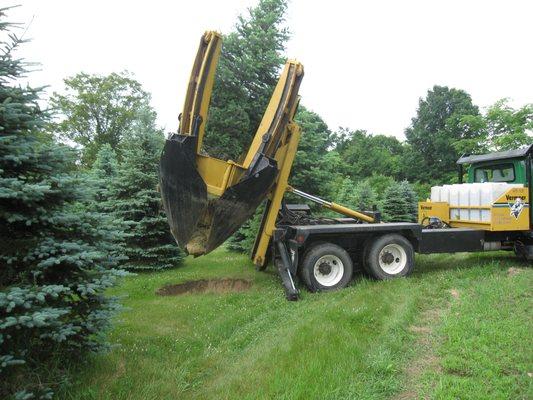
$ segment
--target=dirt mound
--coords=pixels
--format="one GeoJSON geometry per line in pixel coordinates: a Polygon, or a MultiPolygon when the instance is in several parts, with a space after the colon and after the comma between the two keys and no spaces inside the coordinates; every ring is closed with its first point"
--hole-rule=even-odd
{"type": "Polygon", "coordinates": [[[215,279],[190,281],[179,284],[167,285],[160,288],[155,293],[162,296],[169,296],[180,295],[190,293],[225,293],[240,292],[248,290],[253,285],[250,281],[242,279],[231,279],[228,278],[224,279],[215,279]]]}
{"type": "Polygon", "coordinates": [[[517,275],[522,272],[522,269],[513,267],[512,267],[507,270],[508,277],[509,276],[511,277],[517,275]]]}

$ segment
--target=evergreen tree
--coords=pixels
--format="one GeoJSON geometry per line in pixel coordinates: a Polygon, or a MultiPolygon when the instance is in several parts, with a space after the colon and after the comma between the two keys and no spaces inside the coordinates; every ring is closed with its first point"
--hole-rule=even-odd
{"type": "Polygon", "coordinates": [[[371,211],[373,208],[373,206],[377,206],[377,199],[375,195],[374,191],[371,186],[367,180],[363,180],[355,185],[355,201],[354,206],[356,210],[365,211],[371,211]]]}
{"type": "Polygon", "coordinates": [[[125,254],[128,258],[125,268],[133,270],[155,270],[175,267],[183,260],[183,254],[175,242],[171,235],[167,220],[161,205],[161,196],[157,189],[158,183],[158,163],[164,140],[163,134],[155,126],[155,114],[149,110],[145,110],[130,134],[130,138],[125,145],[123,160],[119,167],[117,176],[111,193],[114,215],[124,221],[127,225],[125,243],[125,254]]]}
{"type": "Polygon", "coordinates": [[[115,151],[114,151],[110,145],[106,143],[101,148],[96,157],[95,161],[92,166],[88,177],[91,179],[94,186],[94,196],[91,200],[94,209],[99,209],[109,213],[112,208],[112,188],[115,184],[115,180],[118,174],[118,163],[115,151]]]}
{"type": "Polygon", "coordinates": [[[295,118],[301,129],[301,139],[299,144],[289,180],[294,187],[299,188],[314,195],[327,197],[331,196],[335,197],[333,190],[332,184],[335,179],[339,177],[342,163],[337,152],[329,150],[334,140],[334,136],[324,121],[319,115],[300,106],[295,118]]]}
{"type": "Polygon", "coordinates": [[[287,0],[260,0],[256,6],[249,9],[247,16],[239,16],[235,31],[225,36],[221,56],[217,70],[206,130],[204,145],[207,152],[215,157],[236,159],[248,146],[259,124],[278,79],[278,73],[284,61],[283,52],[289,36],[287,28],[282,27],[287,6],[287,0]]]}
{"type": "Polygon", "coordinates": [[[406,213],[409,217],[408,222],[417,222],[418,206],[418,195],[411,184],[405,180],[400,183],[400,191],[405,198],[407,203],[406,213]]]}
{"type": "MultiPolygon", "coordinates": [[[[27,65],[14,57],[14,48],[22,42],[13,34],[9,34],[9,41],[1,46],[0,53],[0,238],[0,367],[0,399],[16,394],[20,398],[51,396],[50,387],[62,379],[58,370],[73,361],[79,361],[85,351],[101,349],[103,345],[102,336],[117,305],[116,299],[104,296],[104,291],[113,284],[120,271],[113,269],[117,262],[112,253],[117,232],[108,226],[100,214],[88,212],[79,212],[79,205],[89,187],[83,179],[75,176],[75,155],[71,149],[55,143],[52,136],[42,132],[49,118],[39,107],[39,90],[17,85],[17,80],[25,74],[27,65]]],[[[0,9],[0,33],[7,34],[13,27],[4,21],[6,9],[0,9]]]]}
{"type": "Polygon", "coordinates": [[[407,180],[399,183],[395,182],[385,190],[382,208],[382,217],[385,222],[416,222],[417,208],[417,197],[407,180]]]}

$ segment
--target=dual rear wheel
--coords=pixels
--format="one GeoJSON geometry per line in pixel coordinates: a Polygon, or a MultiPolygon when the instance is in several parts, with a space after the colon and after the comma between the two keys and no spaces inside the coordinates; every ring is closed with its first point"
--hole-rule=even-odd
{"type": "MultiPolygon", "coordinates": [[[[348,285],[352,278],[353,272],[353,262],[348,252],[336,244],[325,242],[315,244],[305,254],[300,269],[300,275],[304,283],[311,292],[338,290],[348,285]]],[[[387,234],[371,240],[364,249],[363,256],[363,266],[366,272],[375,279],[382,280],[409,275],[412,271],[414,264],[414,250],[409,240],[399,234],[387,234]]]]}

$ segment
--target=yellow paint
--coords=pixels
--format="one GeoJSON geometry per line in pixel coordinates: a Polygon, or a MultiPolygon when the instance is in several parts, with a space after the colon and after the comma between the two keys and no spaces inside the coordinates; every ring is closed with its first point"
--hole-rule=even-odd
{"type": "Polygon", "coordinates": [[[435,202],[428,201],[424,202],[420,202],[418,205],[418,223],[426,223],[429,221],[423,221],[430,217],[436,217],[445,222],[449,224],[449,207],[447,202],[435,202]]]}
{"type": "MultiPolygon", "coordinates": [[[[434,202],[428,201],[419,203],[418,220],[420,224],[424,218],[433,216],[439,218],[453,227],[463,227],[493,231],[526,231],[530,229],[530,212],[528,188],[511,188],[499,198],[491,206],[456,206],[450,207],[448,203],[444,202],[434,202]],[[489,221],[474,221],[462,220],[455,218],[451,218],[450,214],[453,210],[456,217],[461,209],[469,209],[490,210],[491,217],[489,221]],[[512,207],[517,201],[524,204],[519,213],[512,214],[512,207]]],[[[518,211],[521,207],[516,207],[518,211]]]]}
{"type": "Polygon", "coordinates": [[[366,222],[372,223],[376,221],[375,220],[374,218],[365,214],[350,209],[337,203],[332,202],[328,205],[325,205],[326,208],[331,209],[331,210],[342,214],[346,216],[362,220],[366,222]]]}
{"type": "Polygon", "coordinates": [[[197,153],[201,149],[208,112],[214,81],[216,67],[220,56],[222,42],[222,38],[219,33],[212,31],[208,31],[202,36],[199,47],[193,66],[190,77],[183,109],[181,117],[179,133],[192,135],[195,122],[192,116],[197,114],[202,118],[202,122],[199,126],[198,132],[197,153]]]}
{"type": "Polygon", "coordinates": [[[269,140],[265,150],[265,156],[274,157],[283,138],[286,134],[283,129],[285,118],[278,118],[278,112],[283,114],[291,120],[296,110],[298,102],[295,98],[297,95],[300,81],[303,76],[303,65],[293,60],[287,61],[266,109],[256,133],[242,164],[244,168],[248,168],[261,145],[265,134],[269,132],[272,136],[269,140]],[[286,109],[287,105],[291,105],[292,109],[286,109]]]}
{"type": "Polygon", "coordinates": [[[491,231],[512,231],[529,230],[530,226],[530,212],[528,188],[512,188],[494,202],[491,211],[491,231]],[[511,212],[511,207],[518,201],[524,205],[519,214],[515,216],[511,212]]]}
{"type": "Polygon", "coordinates": [[[261,231],[257,234],[255,250],[253,257],[253,261],[255,265],[261,267],[266,261],[266,255],[268,248],[275,226],[276,219],[280,208],[283,197],[288,187],[288,179],[296,153],[300,137],[300,127],[295,123],[288,124],[288,137],[285,138],[286,143],[281,146],[276,154],[276,160],[280,169],[279,175],[273,190],[270,196],[270,206],[261,231]]]}

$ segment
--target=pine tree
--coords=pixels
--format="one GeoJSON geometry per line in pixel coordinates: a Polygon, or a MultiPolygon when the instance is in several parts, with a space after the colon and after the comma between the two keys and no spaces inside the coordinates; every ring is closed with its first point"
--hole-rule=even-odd
{"type": "Polygon", "coordinates": [[[399,182],[395,182],[387,188],[384,194],[382,209],[383,220],[387,222],[416,222],[417,208],[417,197],[411,186],[407,181],[399,182]]]}
{"type": "Polygon", "coordinates": [[[277,81],[279,71],[284,61],[283,52],[289,36],[287,28],[282,27],[288,0],[260,0],[256,6],[248,10],[248,15],[239,17],[234,31],[225,36],[221,56],[217,70],[206,131],[204,146],[207,152],[215,157],[236,159],[248,145],[256,131],[277,81]]]}
{"type": "Polygon", "coordinates": [[[376,197],[373,190],[368,181],[364,180],[357,183],[355,187],[355,209],[361,211],[371,211],[373,207],[377,205],[376,197]]]}
{"type": "Polygon", "coordinates": [[[114,186],[118,173],[118,163],[116,154],[110,145],[106,143],[101,148],[97,154],[95,161],[92,166],[89,174],[94,186],[94,197],[92,201],[94,208],[109,212],[112,193],[112,187],[114,186]]]}
{"type": "Polygon", "coordinates": [[[127,225],[125,243],[125,254],[129,259],[124,268],[134,270],[155,270],[176,267],[183,260],[183,254],[172,237],[161,203],[161,196],[157,189],[158,183],[158,163],[164,140],[163,134],[155,126],[155,114],[150,110],[145,110],[130,136],[129,142],[125,144],[123,160],[119,167],[117,176],[111,193],[114,215],[124,221],[127,225]]]}
{"type": "Polygon", "coordinates": [[[408,181],[404,180],[404,181],[400,182],[400,191],[406,199],[407,204],[406,213],[409,217],[408,222],[417,222],[418,204],[418,196],[413,187],[408,181]]]}
{"type": "Polygon", "coordinates": [[[370,211],[375,204],[376,206],[376,197],[372,188],[367,181],[362,181],[355,184],[352,179],[345,177],[342,181],[337,192],[333,196],[332,200],[347,207],[360,211],[370,211]]]}
{"type": "MultiPolygon", "coordinates": [[[[80,212],[79,204],[85,197],[84,191],[89,190],[85,180],[75,175],[75,154],[71,149],[56,143],[51,135],[43,133],[49,116],[38,106],[40,90],[21,86],[15,82],[26,73],[27,65],[14,57],[15,47],[23,42],[15,35],[10,33],[8,42],[3,44],[0,50],[0,238],[0,367],[0,399],[15,394],[21,398],[36,396],[50,396],[50,389],[61,375],[58,369],[71,361],[80,360],[84,351],[101,349],[105,344],[101,337],[118,305],[115,299],[104,296],[104,291],[112,285],[121,272],[112,268],[118,263],[112,253],[117,232],[106,224],[100,213],[80,212]]],[[[4,21],[6,9],[0,9],[0,32],[6,34],[13,29],[12,25],[4,21]]]]}

